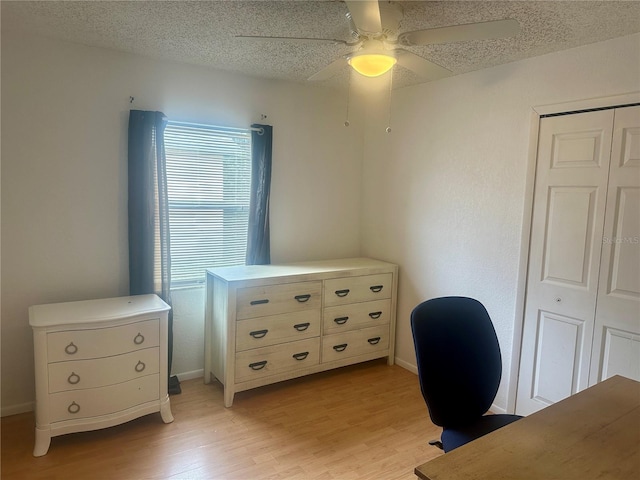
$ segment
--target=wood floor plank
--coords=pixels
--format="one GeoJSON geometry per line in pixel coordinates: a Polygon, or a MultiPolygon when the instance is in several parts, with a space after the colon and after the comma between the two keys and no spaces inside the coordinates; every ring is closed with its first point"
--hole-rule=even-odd
{"type": "Polygon", "coordinates": [[[133,480],[143,479],[206,480],[254,479],[259,480],[414,480],[413,468],[441,454],[426,442],[439,436],[440,430],[431,423],[415,375],[397,366],[388,366],[382,359],[238,393],[231,409],[224,408],[222,385],[215,383],[206,385],[199,379],[182,382],[183,393],[170,398],[175,421],[171,424],[163,424],[159,414],[154,414],[108,429],[53,437],[48,455],[33,458],[34,422],[32,413],[2,418],[0,473],[3,480],[39,479],[56,480],[84,479],[133,480]]]}

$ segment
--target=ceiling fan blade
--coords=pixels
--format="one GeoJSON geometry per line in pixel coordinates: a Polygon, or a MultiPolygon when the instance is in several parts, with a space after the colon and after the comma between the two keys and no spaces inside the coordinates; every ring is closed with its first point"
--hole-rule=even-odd
{"type": "Polygon", "coordinates": [[[341,57],[336,60],[313,75],[306,80],[311,81],[320,81],[325,80],[331,77],[337,73],[341,69],[348,64],[346,57],[341,57]]]}
{"type": "Polygon", "coordinates": [[[345,0],[352,19],[356,27],[360,31],[370,33],[377,33],[382,31],[382,26],[380,14],[380,8],[377,0],[345,0]]]}
{"type": "Polygon", "coordinates": [[[457,25],[402,33],[398,38],[399,43],[406,46],[438,44],[452,42],[471,40],[501,38],[515,35],[520,32],[520,24],[514,19],[503,20],[457,25]]]}
{"type": "Polygon", "coordinates": [[[264,36],[254,36],[236,35],[235,37],[243,40],[264,41],[284,41],[298,43],[326,43],[337,44],[352,45],[347,42],[342,40],[336,39],[313,38],[305,37],[286,37],[264,36]]]}
{"type": "Polygon", "coordinates": [[[395,49],[398,66],[399,65],[412,71],[425,79],[434,80],[446,77],[452,74],[451,71],[419,56],[405,50],[399,49],[395,49]]]}

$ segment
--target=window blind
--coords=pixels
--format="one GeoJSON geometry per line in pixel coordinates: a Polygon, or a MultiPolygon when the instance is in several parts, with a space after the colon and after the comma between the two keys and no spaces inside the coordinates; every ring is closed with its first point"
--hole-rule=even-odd
{"type": "Polygon", "coordinates": [[[171,285],[177,287],[204,283],[206,268],[245,264],[251,177],[251,138],[249,130],[189,124],[169,121],[165,130],[165,144],[170,223],[171,285]]]}

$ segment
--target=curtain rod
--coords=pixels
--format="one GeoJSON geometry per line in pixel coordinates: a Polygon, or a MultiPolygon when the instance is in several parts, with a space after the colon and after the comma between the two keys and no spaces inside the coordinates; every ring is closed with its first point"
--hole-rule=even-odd
{"type": "MultiPolygon", "coordinates": [[[[205,127],[222,129],[233,130],[248,130],[257,132],[260,136],[264,134],[264,129],[260,127],[238,128],[240,127],[224,127],[206,124],[193,123],[189,122],[175,121],[172,123],[178,123],[183,125],[192,126],[205,127]]],[[[129,97],[130,104],[133,104],[135,98],[132,96],[129,97]]],[[[261,116],[263,120],[267,118],[263,113],[261,116]]],[[[165,114],[164,119],[168,120],[168,118],[165,114]]]]}
{"type": "Polygon", "coordinates": [[[219,126],[208,124],[194,123],[190,122],[176,121],[171,121],[170,119],[171,123],[183,125],[187,126],[202,127],[219,129],[226,130],[248,130],[257,132],[260,135],[264,134],[264,129],[261,127],[250,127],[246,128],[234,127],[219,126]]]}

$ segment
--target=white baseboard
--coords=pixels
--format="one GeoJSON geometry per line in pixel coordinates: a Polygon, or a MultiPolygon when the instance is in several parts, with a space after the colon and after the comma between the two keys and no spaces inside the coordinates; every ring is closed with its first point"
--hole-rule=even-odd
{"type": "Polygon", "coordinates": [[[2,417],[19,414],[30,412],[35,410],[35,402],[28,402],[26,403],[20,404],[7,406],[3,406],[0,411],[0,416],[2,417]]]}
{"type": "MultiPolygon", "coordinates": [[[[21,404],[7,406],[3,406],[0,410],[0,416],[3,417],[30,412],[35,410],[35,402],[29,402],[21,404]]],[[[204,374],[204,369],[201,369],[177,374],[176,375],[180,381],[184,381],[193,379],[198,378],[202,378],[204,374]]]]}
{"type": "MultiPolygon", "coordinates": [[[[21,404],[3,407],[0,409],[0,416],[2,417],[34,411],[35,407],[35,402],[29,402],[21,404]]],[[[204,373],[204,369],[199,369],[194,371],[179,373],[176,375],[180,381],[184,381],[199,378],[203,378],[204,373]]],[[[411,364],[403,360],[396,357],[394,360],[395,364],[417,375],[417,366],[411,364]]],[[[502,414],[507,413],[505,409],[492,404],[490,411],[497,414],[502,414]]]]}
{"type": "Polygon", "coordinates": [[[399,366],[417,375],[418,373],[417,366],[409,363],[403,360],[396,357],[395,356],[394,361],[398,366],[399,366]]]}
{"type": "MultiPolygon", "coordinates": [[[[397,365],[417,375],[418,373],[417,366],[411,364],[407,362],[396,357],[394,360],[397,365]]],[[[491,404],[490,411],[496,414],[506,414],[507,412],[505,408],[497,406],[496,404],[491,404]]]]}
{"type": "MultiPolygon", "coordinates": [[[[2,417],[34,411],[35,407],[35,401],[22,404],[2,407],[0,414],[2,417]]],[[[175,374],[180,381],[184,381],[199,378],[203,378],[204,374],[204,368],[192,371],[179,373],[175,374]]],[[[403,360],[396,357],[394,360],[395,364],[417,375],[417,367],[403,360]]],[[[491,411],[496,411],[493,406],[491,411]]]]}
{"type": "Polygon", "coordinates": [[[193,371],[180,373],[176,374],[176,375],[180,381],[184,381],[193,379],[198,378],[203,378],[204,374],[204,369],[199,369],[193,371]]]}

